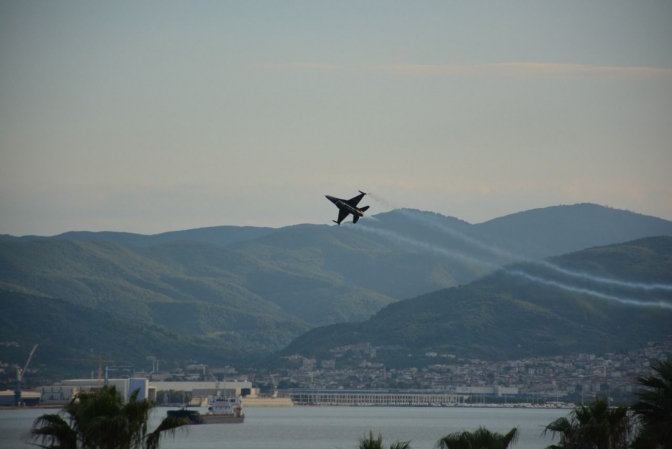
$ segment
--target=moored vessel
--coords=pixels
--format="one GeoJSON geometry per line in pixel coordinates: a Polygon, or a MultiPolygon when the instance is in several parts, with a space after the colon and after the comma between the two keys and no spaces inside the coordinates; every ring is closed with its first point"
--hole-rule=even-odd
{"type": "Polygon", "coordinates": [[[231,397],[211,396],[208,400],[209,405],[207,413],[203,414],[197,411],[184,409],[168,411],[167,415],[180,418],[188,418],[192,424],[215,424],[238,423],[243,423],[245,417],[242,406],[241,396],[231,397]]]}
{"type": "Polygon", "coordinates": [[[244,422],[244,415],[242,405],[242,400],[241,396],[224,397],[218,396],[211,396],[209,399],[208,413],[201,415],[204,423],[240,423],[244,422]]]}

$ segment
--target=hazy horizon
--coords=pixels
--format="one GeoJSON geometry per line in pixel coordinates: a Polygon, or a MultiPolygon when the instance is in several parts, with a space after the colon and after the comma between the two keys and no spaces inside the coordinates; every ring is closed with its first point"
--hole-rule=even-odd
{"type": "MultiPolygon", "coordinates": [[[[179,228],[162,230],[155,232],[136,232],[123,229],[102,229],[98,230],[82,229],[71,229],[52,234],[3,234],[15,237],[33,236],[44,237],[49,237],[71,232],[111,232],[126,233],[142,235],[156,235],[164,233],[175,232],[198,229],[214,228],[224,226],[244,227],[248,226],[253,227],[264,227],[278,229],[285,227],[308,225],[314,225],[335,226],[332,221],[322,223],[322,222],[311,223],[307,222],[297,222],[274,226],[239,225],[227,223],[223,223],[185,228],[179,228]]],[[[569,206],[567,207],[582,205],[586,204],[634,213],[640,215],[645,215],[650,217],[664,219],[657,217],[617,208],[590,203],[561,204],[531,209],[522,210],[499,216],[480,222],[471,222],[456,216],[450,215],[440,214],[434,211],[401,207],[394,207],[383,200],[383,202],[373,201],[369,201],[382,206],[385,210],[378,212],[370,213],[360,220],[376,219],[376,216],[397,210],[415,210],[424,213],[435,213],[446,217],[459,219],[473,225],[481,224],[504,217],[537,209],[540,209],[569,206]]],[[[345,226],[354,225],[351,219],[351,215],[341,224],[345,226]]]]}
{"type": "MultiPolygon", "coordinates": [[[[664,2],[633,3],[624,1],[542,3],[525,1],[479,4],[468,2],[325,2],[293,1],[278,3],[222,2],[15,2],[0,5],[0,235],[53,235],[72,230],[130,232],[148,234],[221,225],[277,227],[301,223],[330,224],[338,212],[323,195],[351,198],[360,190],[374,193],[394,207],[426,210],[478,223],[521,211],[564,204],[591,203],[672,220],[672,3],[664,2]]],[[[371,216],[391,209],[365,196],[371,216]]]]}

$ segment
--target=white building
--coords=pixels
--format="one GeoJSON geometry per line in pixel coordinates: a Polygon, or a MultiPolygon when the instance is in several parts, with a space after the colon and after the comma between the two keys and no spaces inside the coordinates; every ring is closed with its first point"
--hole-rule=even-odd
{"type": "MultiPolygon", "coordinates": [[[[125,400],[129,399],[131,394],[136,390],[139,390],[138,400],[147,399],[154,401],[156,400],[156,389],[150,386],[148,380],[143,378],[127,378],[123,379],[108,379],[107,384],[110,386],[115,386],[125,400]]],[[[72,379],[63,381],[56,385],[75,388],[79,390],[92,390],[100,388],[101,384],[97,379],[72,379]]]]}
{"type": "MultiPolygon", "coordinates": [[[[150,383],[146,378],[127,378],[123,379],[108,379],[108,386],[115,386],[126,402],[134,391],[139,390],[138,400],[147,399],[156,402],[157,391],[166,391],[170,390],[190,392],[195,390],[206,391],[213,393],[217,391],[226,391],[236,395],[253,393],[252,383],[245,381],[223,382],[156,382],[150,383]]],[[[37,389],[41,397],[40,402],[48,404],[66,403],[80,391],[95,390],[101,387],[100,381],[96,379],[71,379],[63,381],[51,386],[44,386],[37,389]]]]}
{"type": "Polygon", "coordinates": [[[37,388],[37,390],[40,394],[40,404],[45,405],[64,405],[70,401],[79,391],[78,386],[66,386],[56,384],[58,385],[44,386],[37,388]]]}

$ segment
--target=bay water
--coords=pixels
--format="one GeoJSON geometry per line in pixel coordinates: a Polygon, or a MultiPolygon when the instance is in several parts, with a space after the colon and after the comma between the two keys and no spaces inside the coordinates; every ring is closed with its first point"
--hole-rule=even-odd
{"type": "MultiPolygon", "coordinates": [[[[448,434],[464,430],[473,431],[481,425],[494,432],[505,433],[518,426],[520,437],[512,449],[542,449],[552,443],[550,435],[542,437],[543,428],[555,419],[569,414],[571,410],[520,408],[429,407],[289,407],[267,408],[247,407],[245,411],[246,417],[244,424],[219,424],[190,426],[187,431],[179,431],[174,438],[167,437],[160,442],[162,449],[357,449],[359,439],[372,432],[375,438],[380,432],[386,445],[398,441],[409,441],[413,449],[433,449],[438,440],[448,434]]],[[[46,413],[57,413],[58,409],[23,409],[19,410],[0,410],[0,448],[24,448],[35,447],[27,442],[26,438],[35,419],[46,413]]],[[[154,410],[151,420],[150,430],[154,429],[165,416],[168,409],[159,407],[154,410]]]]}

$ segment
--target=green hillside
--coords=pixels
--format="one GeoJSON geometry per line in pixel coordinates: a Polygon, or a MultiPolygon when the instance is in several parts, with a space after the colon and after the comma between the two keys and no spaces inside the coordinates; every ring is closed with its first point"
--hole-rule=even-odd
{"type": "Polygon", "coordinates": [[[136,323],[105,312],[101,312],[58,299],[38,297],[30,295],[4,291],[0,303],[0,341],[20,343],[19,347],[3,346],[0,352],[3,360],[25,361],[26,349],[35,344],[40,344],[32,366],[42,366],[41,370],[45,375],[49,373],[56,374],[66,371],[71,374],[78,372],[87,377],[96,367],[91,363],[76,363],[60,360],[64,358],[95,359],[100,356],[122,365],[147,366],[146,357],[154,356],[164,361],[183,362],[194,360],[207,361],[213,365],[244,363],[252,358],[253,350],[245,345],[245,341],[233,334],[226,339],[212,340],[185,337],[159,326],[136,323]]]}
{"type": "Polygon", "coordinates": [[[542,258],[571,252],[595,246],[601,246],[630,241],[648,236],[672,235],[672,222],[658,218],[588,203],[556,206],[525,211],[494,219],[474,226],[474,230],[479,236],[504,248],[525,254],[533,258],[542,258]]]}
{"type": "MultiPolygon", "coordinates": [[[[478,293],[461,293],[462,289],[442,290],[466,284],[494,272],[497,267],[535,255],[557,255],[560,248],[580,249],[626,237],[637,238],[656,232],[672,234],[672,222],[592,205],[579,205],[533,210],[478,225],[433,213],[402,209],[364,219],[354,226],[299,225],[278,229],[223,226],[145,236],[136,234],[71,232],[53,238],[0,236],[0,301],[6,303],[18,293],[33,298],[28,304],[36,307],[56,299],[81,311],[108,314],[126,325],[158,327],[190,341],[197,339],[207,345],[244,351],[257,358],[278,350],[309,329],[332,324],[363,321],[393,302],[425,294],[430,315],[447,303],[453,315],[464,314],[464,318],[445,319],[445,335],[455,332],[455,343],[445,343],[446,349],[464,347],[460,339],[479,331],[479,316],[485,320],[501,295],[499,289],[521,289],[508,292],[514,302],[494,317],[507,316],[505,312],[521,306],[524,310],[509,314],[511,320],[539,312],[539,305],[527,299],[524,279],[506,277],[496,274],[484,279],[478,293]],[[475,311],[466,297],[486,301],[475,311]]],[[[666,279],[667,268],[647,253],[642,261],[611,262],[612,255],[595,248],[587,260],[582,254],[564,256],[561,263],[586,271],[636,279],[651,276],[666,279]]],[[[415,329],[424,322],[416,316],[409,329],[393,320],[388,323],[382,319],[391,311],[402,310],[406,303],[383,310],[370,322],[380,327],[381,341],[388,339],[383,327],[392,325],[403,341],[432,341],[432,328],[415,329]]],[[[567,318],[563,312],[544,309],[542,318],[561,326],[567,318]]],[[[608,337],[584,324],[585,338],[599,342],[608,337]]],[[[13,315],[7,318],[11,329],[28,326],[13,315]]],[[[488,341],[476,344],[479,352],[487,355],[488,341]]],[[[356,341],[357,337],[346,333],[333,338],[356,341]]],[[[527,267],[534,274],[544,267],[536,265],[527,267]]],[[[330,330],[318,329],[314,335],[329,335],[330,330]]],[[[538,341],[544,341],[541,328],[538,341]]],[[[552,280],[557,273],[546,273],[552,280]]],[[[13,341],[11,332],[5,338],[13,341]]],[[[580,284],[586,280],[572,279],[580,284]]]]}
{"type": "Polygon", "coordinates": [[[211,227],[167,232],[151,235],[147,235],[123,232],[101,231],[103,232],[71,231],[51,237],[34,236],[34,235],[18,237],[6,235],[0,235],[0,240],[19,241],[29,241],[50,238],[77,241],[106,241],[135,246],[149,246],[178,241],[192,241],[226,246],[237,242],[261,237],[276,231],[272,228],[262,227],[215,226],[211,227]]]}
{"type": "MultiPolygon", "coordinates": [[[[276,327],[285,329],[283,338],[269,335],[262,341],[274,340],[280,346],[312,325],[367,317],[393,300],[379,294],[348,285],[332,273],[323,273],[317,267],[310,270],[299,267],[285,269],[281,265],[218,246],[192,242],[179,242],[145,248],[130,247],[109,242],[75,242],[63,240],[41,240],[24,243],[0,242],[1,288],[6,291],[22,292],[45,297],[60,298],[79,305],[116,314],[125,319],[172,328],[176,325],[185,335],[200,335],[221,332],[246,332],[245,337],[257,341],[256,333],[241,324],[255,319],[262,323],[273,322],[274,326],[260,325],[255,331],[266,332],[276,327]],[[182,311],[183,316],[196,314],[207,308],[210,312],[202,314],[202,319],[176,323],[173,315],[162,310],[182,311]],[[311,300],[297,305],[300,299],[309,296],[311,300]],[[330,301],[336,297],[341,301],[330,301]]],[[[279,349],[274,344],[266,350],[279,349]]]]}
{"type": "MultiPolygon", "coordinates": [[[[446,289],[390,305],[365,322],[336,325],[314,329],[299,338],[282,351],[283,355],[297,354],[321,358],[333,358],[332,349],[349,345],[369,343],[384,348],[378,352],[378,360],[390,365],[410,363],[439,363],[434,359],[423,359],[426,352],[434,352],[473,358],[499,359],[584,352],[601,353],[643,346],[647,341],[665,338],[671,333],[672,313],[672,290],[655,289],[647,290],[621,286],[612,286],[582,278],[568,277],[543,265],[527,263],[512,266],[465,286],[446,289]],[[670,304],[668,308],[644,307],[623,304],[613,300],[570,291],[517,276],[517,272],[525,272],[535,277],[580,289],[586,289],[615,297],[670,304]]],[[[656,237],[623,244],[586,250],[555,258],[552,262],[569,269],[581,269],[588,273],[619,280],[655,284],[672,284],[672,237],[656,237]]]]}

